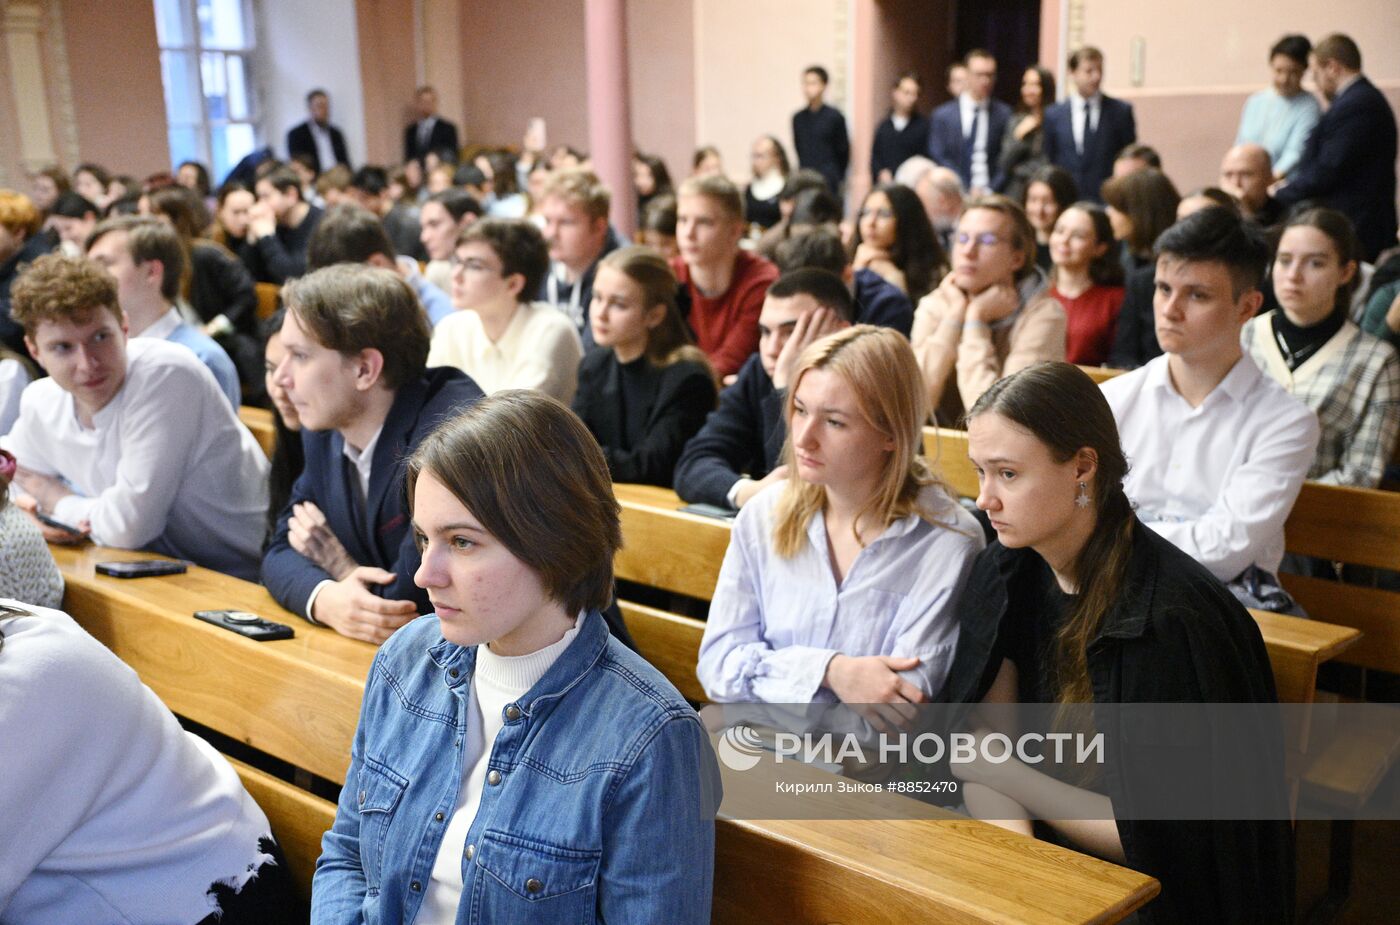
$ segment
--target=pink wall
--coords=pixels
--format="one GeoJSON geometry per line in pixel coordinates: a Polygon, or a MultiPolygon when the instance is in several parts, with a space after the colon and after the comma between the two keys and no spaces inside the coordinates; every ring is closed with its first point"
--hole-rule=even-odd
{"type": "Polygon", "coordinates": [[[585,79],[583,0],[480,0],[464,4],[461,59],[465,111],[463,128],[470,143],[519,145],[529,119],[538,116],[546,120],[549,144],[567,143],[579,148],[587,148],[587,105],[585,79]]]}
{"type": "MultiPolygon", "coordinates": [[[[163,90],[153,8],[151,0],[64,0],[62,7],[74,111],[81,157],[104,165],[114,172],[143,176],[170,166],[163,90]]],[[[51,112],[57,129],[58,114],[51,112]]]]}
{"type": "Polygon", "coordinates": [[[383,165],[397,164],[402,158],[402,129],[410,121],[414,91],[417,85],[416,54],[411,6],[394,0],[357,0],[356,7],[366,140],[366,162],[383,165]]]}
{"type": "Polygon", "coordinates": [[[661,156],[677,183],[687,175],[696,140],[694,0],[631,0],[627,7],[633,138],[637,148],[661,156]]]}

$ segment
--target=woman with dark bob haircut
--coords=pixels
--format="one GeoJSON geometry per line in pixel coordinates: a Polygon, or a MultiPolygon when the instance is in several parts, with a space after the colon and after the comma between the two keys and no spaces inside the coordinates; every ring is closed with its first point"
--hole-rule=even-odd
{"type": "Polygon", "coordinates": [[[414,582],[427,590],[435,612],[402,628],[382,646],[372,667],[335,824],[325,837],[313,887],[313,922],[454,923],[710,922],[718,767],[698,716],[661,673],[610,637],[600,612],[612,598],[612,559],[621,542],[619,511],[602,453],[584,425],[562,403],[534,391],[504,390],[479,401],[429,435],[408,462],[406,479],[414,533],[423,557],[414,582]]]}
{"type": "MultiPolygon", "coordinates": [[[[1025,835],[1038,834],[1135,868],[1161,880],[1162,894],[1137,914],[1143,922],[1284,922],[1293,919],[1292,851],[1281,728],[1276,715],[1256,710],[1246,724],[1229,723],[1217,713],[1219,704],[1273,704],[1277,699],[1270,665],[1257,623],[1224,585],[1200,564],[1137,519],[1122,486],[1128,467],[1109,404],[1087,374],[1071,363],[1040,363],[1000,380],[981,395],[968,416],[969,455],[981,482],[977,501],[998,536],[977,559],[964,591],[959,643],[945,693],[953,704],[1050,704],[1057,728],[1091,728],[1107,737],[1112,764],[1068,776],[1017,762],[955,766],[969,811],[1025,835]],[[1240,812],[1239,791],[1265,810],[1249,821],[1169,821],[1130,809],[1167,794],[1186,792],[1188,784],[1201,786],[1218,813],[1240,812]],[[1179,724],[1161,732],[1117,707],[1124,704],[1211,704],[1210,712],[1177,707],[1179,724]],[[1178,757],[1185,736],[1203,726],[1213,746],[1210,758],[1183,772],[1178,757]],[[1244,778],[1225,772],[1246,765],[1264,770],[1244,778]]],[[[978,724],[1006,735],[1004,706],[998,722],[978,724]]],[[[989,707],[972,712],[985,721],[989,707]]]]}

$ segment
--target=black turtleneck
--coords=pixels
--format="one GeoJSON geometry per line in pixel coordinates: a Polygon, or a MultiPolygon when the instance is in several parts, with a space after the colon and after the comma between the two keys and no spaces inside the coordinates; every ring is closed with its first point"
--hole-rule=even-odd
{"type": "Polygon", "coordinates": [[[1347,319],[1347,304],[1339,299],[1339,304],[1327,318],[1310,326],[1302,327],[1293,323],[1281,308],[1273,313],[1272,319],[1273,335],[1291,373],[1311,357],[1329,340],[1340,331],[1347,319]]]}

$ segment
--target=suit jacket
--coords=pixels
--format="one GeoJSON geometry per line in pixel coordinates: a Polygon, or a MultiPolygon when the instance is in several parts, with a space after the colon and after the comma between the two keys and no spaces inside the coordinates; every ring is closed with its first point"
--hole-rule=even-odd
{"type": "Polygon", "coordinates": [[[434,123],[426,146],[420,146],[418,142],[418,120],[405,127],[403,138],[404,160],[422,160],[429,152],[449,149],[457,156],[459,149],[458,130],[453,122],[437,117],[434,123]]]}
{"type": "Polygon", "coordinates": [[[1073,130],[1073,109],[1069,99],[1047,108],[1044,119],[1042,149],[1045,160],[1066,170],[1074,178],[1079,198],[1101,202],[1100,191],[1101,184],[1112,175],[1113,165],[1119,151],[1136,141],[1135,117],[1131,104],[1102,94],[1096,132],[1087,139],[1082,155],[1076,148],[1073,130]]]}
{"type": "Polygon", "coordinates": [[[1333,102],[1310,133],[1300,160],[1275,198],[1286,207],[1309,199],[1343,212],[1353,221],[1368,261],[1374,261],[1382,250],[1395,244],[1397,226],[1396,189],[1397,126],[1395,117],[1382,93],[1362,75],[1333,102]]]}
{"type": "Polygon", "coordinates": [[[420,560],[412,535],[404,495],[405,460],[435,426],[484,395],[476,383],[456,368],[436,367],[399,389],[374,449],[368,497],[364,506],[359,505],[357,478],[351,463],[343,455],[344,439],[337,431],[302,431],[305,467],[293,486],[290,499],[280,515],[262,564],[262,582],[282,606],[305,616],[307,601],[317,584],[332,577],[290,546],[288,526],[294,505],[309,500],[322,511],[331,530],[358,564],[391,570],[397,578],[388,585],[372,586],[374,593],[391,600],[414,600],[422,613],[430,612],[427,594],[412,582],[420,560]]]}
{"type": "MultiPolygon", "coordinates": [[[[300,154],[308,154],[313,159],[318,174],[335,165],[321,164],[319,154],[308,122],[303,122],[289,131],[287,137],[288,159],[300,154]]],[[[333,150],[337,164],[350,165],[347,147],[342,133],[335,125],[328,125],[333,150]]]]}
{"type": "Polygon", "coordinates": [[[688,439],[698,431],[715,405],[716,391],[714,380],[704,365],[683,360],[658,368],[644,358],[624,368],[612,350],[599,348],[585,356],[579,368],[579,385],[572,407],[600,443],[614,481],[651,484],[670,488],[674,467],[688,439]],[[632,434],[630,443],[624,438],[624,417],[630,409],[640,412],[637,417],[643,421],[640,434],[632,434]]]}
{"type": "Polygon", "coordinates": [[[893,175],[904,161],[911,157],[922,154],[927,143],[928,131],[928,118],[916,112],[912,113],[904,129],[900,130],[895,127],[892,113],[879,124],[872,145],[870,169],[873,183],[879,183],[879,175],[882,170],[887,170],[893,175]]]}
{"type": "MultiPolygon", "coordinates": [[[[971,188],[971,154],[963,134],[959,100],[955,99],[936,107],[930,118],[927,144],[929,156],[936,162],[957,172],[965,188],[971,188]]],[[[1000,100],[990,99],[988,103],[988,123],[986,141],[987,168],[989,177],[989,188],[999,187],[998,164],[1002,140],[1012,116],[1012,109],[1000,100]]]]}
{"type": "Polygon", "coordinates": [[[720,393],[718,408],[710,413],[701,429],[685,446],[675,470],[674,487],[682,500],[728,507],[727,494],[742,474],[759,480],[780,464],[786,431],[783,415],[784,392],[777,391],[762,365],[761,358],[756,352],[743,365],[735,382],[720,393]]]}

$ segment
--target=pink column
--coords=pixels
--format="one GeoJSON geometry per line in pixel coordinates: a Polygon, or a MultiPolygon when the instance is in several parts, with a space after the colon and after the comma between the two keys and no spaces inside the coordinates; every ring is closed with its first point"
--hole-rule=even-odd
{"type": "Polygon", "coordinates": [[[632,136],[626,30],[626,0],[585,0],[585,38],[590,153],[595,172],[612,191],[612,221],[619,231],[630,236],[636,231],[636,200],[632,177],[632,136]]]}

